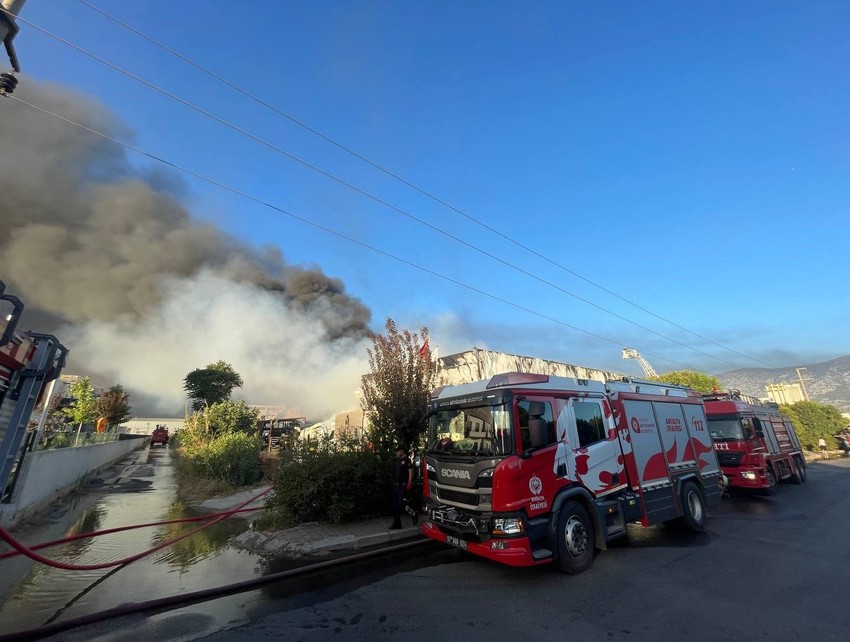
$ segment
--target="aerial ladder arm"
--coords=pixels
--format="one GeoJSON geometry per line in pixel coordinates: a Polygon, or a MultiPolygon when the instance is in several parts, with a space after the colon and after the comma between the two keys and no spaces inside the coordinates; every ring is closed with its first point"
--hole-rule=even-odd
{"type": "Polygon", "coordinates": [[[658,375],[650,363],[640,354],[638,350],[625,347],[622,350],[622,358],[627,359],[632,358],[636,359],[642,368],[646,376],[652,378],[658,378],[658,375]]]}

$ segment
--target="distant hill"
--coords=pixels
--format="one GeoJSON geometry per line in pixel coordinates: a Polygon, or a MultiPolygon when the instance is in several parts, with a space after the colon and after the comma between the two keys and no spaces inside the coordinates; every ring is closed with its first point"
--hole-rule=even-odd
{"type": "Polygon", "coordinates": [[[754,368],[734,370],[716,375],[725,388],[738,389],[745,393],[759,397],[766,397],[766,385],[772,383],[793,383],[799,381],[795,368],[806,368],[805,383],[811,399],[818,402],[830,404],[838,408],[843,412],[850,412],[850,354],[829,361],[815,364],[804,364],[788,368],[754,368]]]}

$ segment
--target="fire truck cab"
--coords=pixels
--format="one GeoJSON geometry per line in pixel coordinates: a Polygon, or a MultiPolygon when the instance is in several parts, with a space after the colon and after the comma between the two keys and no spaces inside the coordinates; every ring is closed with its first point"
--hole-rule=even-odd
{"type": "Polygon", "coordinates": [[[604,382],[524,373],[505,373],[483,381],[437,389],[432,395],[424,467],[426,514],[422,527],[423,535],[487,558],[518,567],[557,562],[566,573],[578,573],[590,567],[597,549],[605,549],[609,541],[625,535],[627,523],[638,522],[645,526],[679,521],[695,531],[704,528],[708,506],[719,502],[724,484],[708,432],[700,394],[682,387],[633,379],[604,382]]]}
{"type": "Polygon", "coordinates": [[[799,484],[806,480],[806,463],[799,440],[791,422],[780,414],[777,404],[764,404],[757,399],[736,391],[727,391],[703,395],[710,433],[721,469],[728,479],[730,488],[760,489],[769,494],[774,492],[776,484],[783,479],[799,484]]]}

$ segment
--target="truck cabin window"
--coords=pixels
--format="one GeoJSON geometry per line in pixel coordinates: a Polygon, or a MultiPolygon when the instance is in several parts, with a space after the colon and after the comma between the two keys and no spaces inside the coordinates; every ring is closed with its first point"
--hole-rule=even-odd
{"type": "Polygon", "coordinates": [[[588,402],[580,401],[574,403],[574,410],[576,418],[577,429],[579,440],[579,447],[585,447],[589,445],[605,439],[606,435],[600,404],[596,402],[588,402]]]}
{"type": "Polygon", "coordinates": [[[720,415],[716,416],[708,417],[708,426],[711,438],[716,441],[738,441],[747,439],[753,436],[755,432],[750,418],[740,418],[734,415],[724,416],[720,415]]]}
{"type": "Polygon", "coordinates": [[[479,457],[494,457],[509,454],[513,451],[510,414],[505,405],[439,410],[429,416],[428,451],[451,455],[467,455],[479,457]]]}
{"type": "Polygon", "coordinates": [[[551,405],[549,402],[536,402],[542,404],[544,410],[543,414],[537,417],[530,415],[531,401],[523,399],[517,403],[519,422],[519,427],[521,442],[521,452],[531,449],[531,440],[529,426],[529,419],[537,418],[542,419],[547,422],[547,433],[548,437],[546,445],[554,444],[557,440],[551,405]]]}

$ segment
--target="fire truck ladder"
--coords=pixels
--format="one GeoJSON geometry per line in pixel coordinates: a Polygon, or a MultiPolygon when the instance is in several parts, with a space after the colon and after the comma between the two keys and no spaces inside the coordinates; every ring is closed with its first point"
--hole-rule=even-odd
{"type": "Polygon", "coordinates": [[[622,350],[622,358],[625,359],[633,358],[637,360],[642,368],[646,376],[652,378],[657,378],[658,375],[650,363],[635,349],[624,347],[622,350]]]}
{"type": "MultiPolygon", "coordinates": [[[[10,388],[3,404],[12,403],[11,414],[7,427],[0,425],[0,432],[5,428],[0,447],[0,495],[5,495],[8,481],[18,457],[19,451],[26,432],[27,425],[44,384],[58,377],[65,363],[68,350],[52,335],[28,332],[28,334],[36,343],[35,351],[28,367],[15,372],[10,383],[10,388]]],[[[4,411],[2,417],[9,416],[4,411]]]]}

